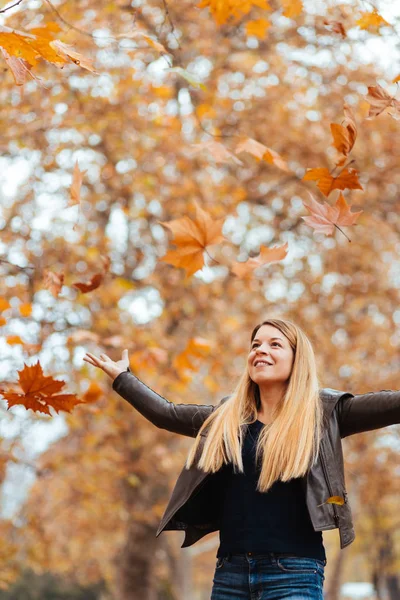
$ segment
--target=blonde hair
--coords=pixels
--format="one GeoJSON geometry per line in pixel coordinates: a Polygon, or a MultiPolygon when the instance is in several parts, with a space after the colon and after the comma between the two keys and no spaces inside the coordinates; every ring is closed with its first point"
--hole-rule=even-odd
{"type": "MultiPolygon", "coordinates": [[[[257,487],[257,491],[266,492],[279,479],[284,482],[305,475],[307,471],[317,460],[322,431],[323,410],[319,394],[319,382],[314,352],[311,342],[299,326],[290,321],[281,319],[268,319],[255,327],[251,335],[251,343],[261,325],[271,325],[276,328],[288,339],[294,355],[292,368],[283,397],[277,405],[272,423],[263,427],[259,436],[256,451],[256,461],[263,460],[257,487]]],[[[210,414],[202,425],[190,450],[185,465],[187,469],[193,464],[201,438],[201,433],[206,427],[210,427],[202,451],[196,466],[206,472],[216,472],[225,464],[232,462],[235,471],[244,472],[242,458],[242,445],[247,425],[255,421],[260,403],[259,386],[250,378],[247,365],[230,397],[210,414]]]]}

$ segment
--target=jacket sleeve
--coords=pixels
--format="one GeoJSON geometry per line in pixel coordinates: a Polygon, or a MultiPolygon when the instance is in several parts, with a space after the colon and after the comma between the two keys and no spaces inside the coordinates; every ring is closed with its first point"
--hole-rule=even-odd
{"type": "Polygon", "coordinates": [[[177,404],[169,401],[154,391],[137,378],[134,374],[129,371],[123,371],[113,380],[112,389],[126,400],[140,413],[148,420],[159,428],[190,437],[196,437],[198,431],[205,420],[211,412],[215,409],[215,405],[177,404]]]}
{"type": "Polygon", "coordinates": [[[348,392],[341,397],[338,403],[338,414],[340,434],[342,438],[358,433],[377,429],[400,423],[400,391],[396,390],[381,390],[376,392],[369,392],[364,394],[354,395],[348,392]]]}

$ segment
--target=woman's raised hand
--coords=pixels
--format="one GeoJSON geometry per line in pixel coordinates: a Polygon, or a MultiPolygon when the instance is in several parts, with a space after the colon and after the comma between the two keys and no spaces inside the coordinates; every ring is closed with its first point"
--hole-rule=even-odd
{"type": "Polygon", "coordinates": [[[114,380],[120,373],[126,371],[129,365],[128,349],[124,349],[122,353],[122,360],[115,362],[111,359],[105,354],[100,354],[100,359],[91,353],[87,352],[83,360],[101,369],[114,380]]]}

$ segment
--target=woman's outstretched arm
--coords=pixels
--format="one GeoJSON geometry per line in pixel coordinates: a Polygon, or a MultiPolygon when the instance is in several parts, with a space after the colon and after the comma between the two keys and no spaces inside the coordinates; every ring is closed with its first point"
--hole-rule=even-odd
{"type": "Polygon", "coordinates": [[[382,428],[391,425],[400,423],[400,391],[396,390],[381,390],[374,392],[370,392],[363,394],[355,395],[348,393],[341,397],[338,404],[339,426],[341,438],[361,432],[382,428]]]}
{"type": "Polygon", "coordinates": [[[100,359],[93,354],[87,353],[87,358],[82,359],[102,369],[113,379],[112,388],[147,419],[159,428],[195,438],[201,426],[210,413],[215,409],[215,405],[180,404],[176,404],[167,400],[147,386],[130,371],[129,366],[128,350],[123,350],[123,360],[116,362],[112,361],[106,354],[100,354],[100,359]]]}

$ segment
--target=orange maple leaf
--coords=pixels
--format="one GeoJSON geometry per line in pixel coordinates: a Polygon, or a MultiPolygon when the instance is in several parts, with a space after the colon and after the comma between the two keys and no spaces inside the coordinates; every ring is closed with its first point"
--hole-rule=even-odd
{"type": "Polygon", "coordinates": [[[350,226],[355,224],[359,216],[364,211],[355,212],[351,212],[351,206],[348,205],[342,193],[340,193],[334,206],[332,206],[325,202],[322,204],[316,201],[309,192],[310,198],[309,204],[303,201],[303,205],[310,211],[311,216],[302,216],[305,222],[312,227],[318,232],[331,235],[336,227],[341,231],[340,226],[350,226]]]}
{"type": "Polygon", "coordinates": [[[206,247],[223,241],[225,238],[221,232],[224,221],[224,219],[214,219],[195,202],[196,218],[193,220],[187,216],[167,222],[157,221],[162,225],[170,229],[174,236],[173,242],[178,248],[170,251],[159,260],[186,270],[187,276],[193,275],[198,270],[204,266],[204,260],[203,253],[206,247]]]}
{"type": "Polygon", "coordinates": [[[303,178],[304,181],[318,181],[317,186],[324,195],[328,196],[334,189],[338,189],[342,190],[347,189],[363,189],[358,179],[358,172],[354,169],[345,169],[336,177],[332,176],[327,168],[314,168],[307,171],[303,178]]]}
{"type": "Polygon", "coordinates": [[[282,260],[286,257],[288,250],[288,244],[287,242],[280,247],[276,246],[272,248],[260,247],[260,252],[258,256],[250,258],[244,262],[236,262],[232,268],[232,272],[237,275],[240,280],[250,276],[256,268],[282,260]]]}
{"type": "Polygon", "coordinates": [[[19,384],[23,391],[22,393],[12,390],[8,391],[0,388],[0,392],[8,404],[8,409],[16,405],[23,405],[27,410],[31,409],[35,412],[40,412],[51,416],[49,407],[52,407],[57,413],[61,410],[69,413],[77,404],[84,403],[74,394],[59,394],[59,392],[66,382],[56,380],[49,376],[44,376],[42,368],[38,360],[36,364],[31,366],[24,364],[24,368],[20,371],[17,371],[19,375],[19,384]]]}

